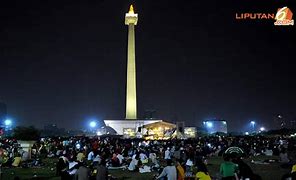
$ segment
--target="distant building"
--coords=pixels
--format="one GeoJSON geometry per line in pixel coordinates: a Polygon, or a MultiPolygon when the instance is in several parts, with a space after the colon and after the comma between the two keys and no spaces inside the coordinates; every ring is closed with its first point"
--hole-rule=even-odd
{"type": "Polygon", "coordinates": [[[227,121],[225,120],[214,119],[212,120],[208,120],[203,122],[204,126],[208,133],[212,134],[215,133],[219,132],[226,133],[227,133],[227,121]]]}

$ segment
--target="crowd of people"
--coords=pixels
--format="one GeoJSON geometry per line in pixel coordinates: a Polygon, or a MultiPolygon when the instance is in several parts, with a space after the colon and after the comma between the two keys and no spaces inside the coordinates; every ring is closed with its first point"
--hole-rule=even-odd
{"type": "MultiPolygon", "coordinates": [[[[199,137],[195,139],[180,140],[176,139],[166,140],[155,140],[149,141],[141,139],[127,139],[91,137],[49,138],[42,138],[34,144],[31,151],[31,155],[20,147],[16,140],[10,139],[2,139],[0,143],[0,165],[8,167],[22,167],[43,166],[42,160],[46,158],[51,158],[56,159],[56,176],[60,176],[62,180],[87,180],[91,179],[100,180],[109,179],[113,177],[107,171],[111,169],[121,169],[127,171],[144,173],[151,172],[155,174],[154,178],[159,179],[178,180],[187,179],[212,180],[210,179],[236,180],[241,179],[258,180],[262,178],[253,172],[251,167],[243,159],[247,157],[261,155],[273,157],[277,155],[281,168],[291,168],[291,173],[283,175],[283,179],[295,178],[296,168],[294,155],[289,153],[296,150],[296,146],[295,139],[284,137],[242,136],[232,137],[215,135],[217,136],[199,137]],[[222,156],[224,160],[221,164],[219,173],[208,172],[208,159],[213,156],[222,156]],[[242,149],[243,153],[234,152],[224,153],[230,147],[237,147],[242,149]]],[[[270,159],[269,163],[276,160],[270,159]]],[[[255,161],[253,163],[265,163],[255,161]]]]}

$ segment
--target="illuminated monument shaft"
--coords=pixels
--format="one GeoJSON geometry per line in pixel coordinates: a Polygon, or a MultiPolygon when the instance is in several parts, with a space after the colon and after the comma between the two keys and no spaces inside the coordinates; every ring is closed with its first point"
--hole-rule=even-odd
{"type": "Polygon", "coordinates": [[[126,13],[125,18],[125,24],[128,25],[128,40],[127,61],[127,71],[126,102],[126,119],[137,119],[137,107],[136,86],[136,73],[135,52],[135,32],[134,28],[137,23],[138,18],[137,14],[134,13],[133,6],[131,5],[128,13],[126,13]]]}

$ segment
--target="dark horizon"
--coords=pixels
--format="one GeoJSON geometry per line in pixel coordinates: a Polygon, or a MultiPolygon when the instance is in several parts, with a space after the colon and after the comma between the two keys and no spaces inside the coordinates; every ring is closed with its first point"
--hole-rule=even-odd
{"type": "Polygon", "coordinates": [[[130,4],[134,3],[135,11],[140,15],[136,31],[136,49],[138,117],[145,117],[145,110],[156,110],[155,117],[173,122],[184,121],[189,126],[200,126],[205,119],[215,118],[227,120],[230,131],[235,131],[246,126],[252,120],[269,129],[279,127],[274,120],[280,113],[286,121],[296,120],[296,93],[295,72],[296,66],[293,53],[295,46],[295,28],[291,26],[273,26],[274,20],[236,20],[235,13],[249,12],[276,13],[278,8],[287,6],[295,13],[295,1],[274,2],[270,0],[257,2],[228,0],[224,1],[187,1],[183,3],[179,1],[160,1],[156,3],[139,1],[103,1],[68,2],[63,1],[37,2],[33,1],[19,2],[2,2],[0,9],[1,18],[0,49],[0,101],[7,105],[8,116],[19,125],[34,125],[38,127],[53,123],[68,129],[80,129],[87,126],[90,119],[123,119],[125,115],[125,94],[127,27],[124,23],[124,16],[130,4]]]}

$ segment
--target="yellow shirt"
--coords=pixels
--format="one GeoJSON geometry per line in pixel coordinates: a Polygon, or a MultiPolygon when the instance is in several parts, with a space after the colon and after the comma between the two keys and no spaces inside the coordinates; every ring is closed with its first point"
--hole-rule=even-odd
{"type": "Polygon", "coordinates": [[[296,164],[292,166],[292,169],[291,173],[292,173],[296,172],[296,164]]]}
{"type": "Polygon", "coordinates": [[[211,180],[211,177],[203,172],[198,172],[196,175],[196,179],[201,180],[211,180]]]}
{"type": "Polygon", "coordinates": [[[84,160],[85,156],[84,154],[80,152],[80,153],[77,154],[77,161],[82,162],[84,160]]]}
{"type": "Polygon", "coordinates": [[[178,176],[178,180],[184,180],[185,178],[185,173],[183,167],[180,165],[179,165],[175,168],[177,168],[178,176]]]}
{"type": "Polygon", "coordinates": [[[21,161],[21,157],[15,157],[13,161],[12,166],[17,167],[18,167],[21,161]]]}

